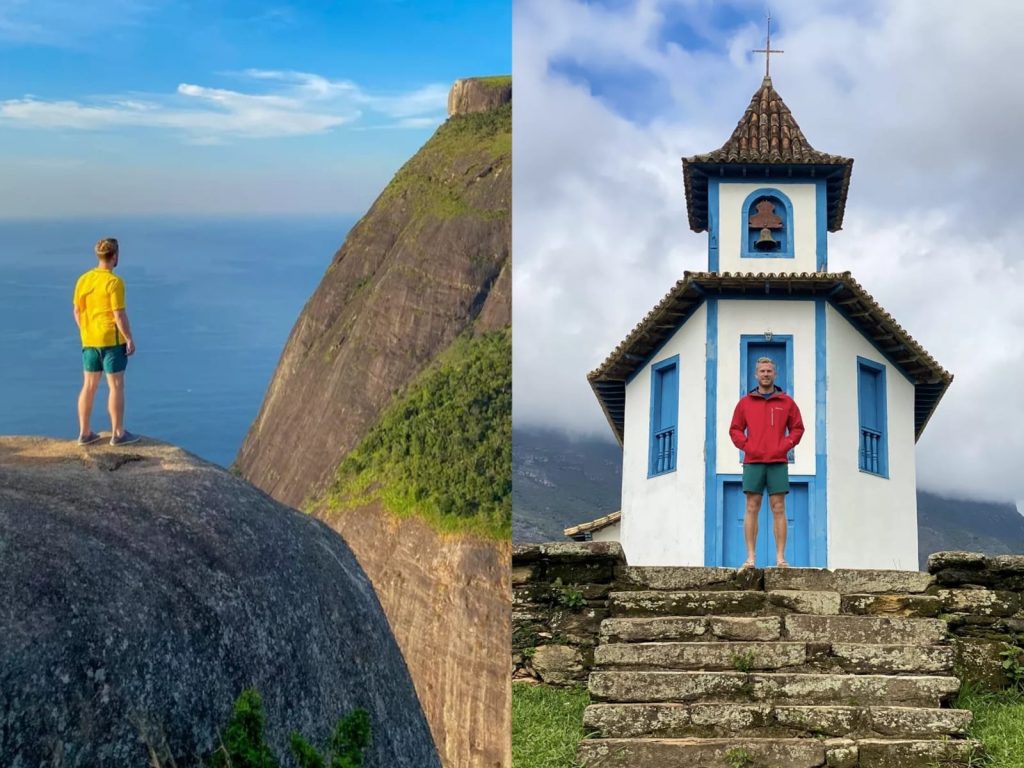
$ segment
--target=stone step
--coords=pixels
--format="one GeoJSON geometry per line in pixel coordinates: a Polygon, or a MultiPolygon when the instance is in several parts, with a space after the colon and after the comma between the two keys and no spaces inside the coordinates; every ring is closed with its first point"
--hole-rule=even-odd
{"type": "Polygon", "coordinates": [[[844,768],[930,768],[937,766],[973,766],[983,751],[980,743],[973,740],[924,740],[766,739],[584,739],[578,748],[578,760],[584,768],[734,768],[738,766],[753,768],[844,768]]]}
{"type": "Polygon", "coordinates": [[[621,671],[599,671],[591,672],[588,685],[592,698],[597,701],[628,703],[676,702],[745,703],[763,702],[840,705],[845,706],[883,705],[921,707],[937,707],[959,690],[960,682],[956,677],[924,675],[902,676],[870,675],[847,675],[783,672],[621,671]]]}
{"type": "Polygon", "coordinates": [[[792,614],[784,617],[783,639],[817,642],[831,642],[928,645],[944,642],[947,634],[946,621],[930,618],[885,617],[879,616],[817,616],[792,614]]]}
{"type": "Polygon", "coordinates": [[[641,642],[656,641],[727,640],[768,641],[782,639],[797,641],[834,643],[838,642],[861,643],[929,645],[942,642],[946,635],[946,622],[938,619],[862,616],[822,616],[797,614],[782,616],[696,616],[608,618],[601,623],[600,642],[641,642]]]}
{"type": "Polygon", "coordinates": [[[600,628],[600,642],[627,642],[709,640],[713,639],[728,640],[768,641],[781,639],[782,617],[774,616],[746,617],[742,616],[698,616],[694,617],[664,617],[610,618],[603,621],[600,628]]]}
{"type": "Polygon", "coordinates": [[[834,571],[812,568],[773,568],[739,571],[730,568],[712,567],[667,567],[636,566],[621,568],[617,575],[620,589],[685,591],[694,590],[792,590],[833,591],[842,594],[877,593],[893,593],[920,594],[936,583],[932,574],[912,571],[884,570],[838,569],[834,571]]]}
{"type": "Polygon", "coordinates": [[[669,591],[648,590],[644,591],[611,592],[609,596],[608,606],[610,617],[636,617],[666,615],[677,616],[749,614],[794,612],[827,615],[839,614],[841,606],[841,596],[836,592],[823,592],[792,590],[783,590],[768,592],[736,590],[685,591],[669,591]]]}
{"type": "Polygon", "coordinates": [[[592,738],[707,738],[730,737],[773,738],[822,737],[871,738],[929,738],[964,735],[973,715],[967,710],[902,707],[867,706],[863,707],[755,704],[591,704],[584,712],[584,730],[592,738]]]}
{"type": "Polygon", "coordinates": [[[933,595],[911,594],[880,594],[864,593],[842,594],[836,591],[824,591],[793,589],[779,589],[763,591],[717,589],[688,591],[656,590],[619,591],[609,593],[609,615],[616,617],[668,615],[679,616],[726,614],[765,614],[796,613],[820,615],[868,615],[928,618],[936,617],[944,610],[943,598],[933,595]]]}
{"type": "Polygon", "coordinates": [[[598,646],[595,652],[594,663],[597,668],[640,670],[722,670],[748,672],[754,670],[822,671],[857,674],[953,673],[954,649],[949,646],[891,645],[838,643],[713,641],[697,642],[612,643],[598,646]]]}

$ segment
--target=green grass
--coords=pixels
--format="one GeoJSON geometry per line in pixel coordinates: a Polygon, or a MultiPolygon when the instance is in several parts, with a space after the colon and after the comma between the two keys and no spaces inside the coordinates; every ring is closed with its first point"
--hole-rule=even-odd
{"type": "Polygon", "coordinates": [[[503,87],[511,84],[512,79],[512,75],[501,75],[497,76],[476,77],[472,78],[488,86],[495,87],[503,87]]]}
{"type": "Polygon", "coordinates": [[[558,688],[516,682],[513,686],[512,703],[512,740],[513,768],[575,768],[578,764],[575,759],[577,744],[584,735],[582,723],[583,711],[589,702],[589,695],[585,688],[558,688]]]}
{"type": "Polygon", "coordinates": [[[1024,693],[1018,689],[995,693],[984,692],[966,682],[956,702],[956,708],[972,710],[974,717],[968,734],[984,743],[990,759],[982,764],[989,768],[1024,768],[1024,693]]]}
{"type": "Polygon", "coordinates": [[[511,331],[507,329],[475,337],[467,335],[456,340],[390,404],[377,424],[339,466],[335,481],[322,503],[328,510],[344,512],[379,500],[398,516],[417,516],[442,533],[469,533],[503,541],[511,538],[511,331]]]}
{"type": "Polygon", "coordinates": [[[501,166],[509,171],[511,163],[511,127],[512,105],[508,103],[486,112],[451,116],[412,158],[401,168],[374,204],[385,204],[400,199],[413,207],[413,214],[421,227],[427,218],[443,220],[461,216],[483,219],[503,219],[509,215],[508,210],[476,207],[467,195],[466,179],[490,166],[501,166]]]}

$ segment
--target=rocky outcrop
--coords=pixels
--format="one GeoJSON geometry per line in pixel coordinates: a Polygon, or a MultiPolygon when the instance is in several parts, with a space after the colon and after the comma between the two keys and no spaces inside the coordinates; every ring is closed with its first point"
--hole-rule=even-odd
{"type": "Polygon", "coordinates": [[[509,546],[465,537],[442,536],[416,518],[399,519],[380,507],[352,511],[326,519],[344,537],[369,574],[402,649],[444,765],[461,768],[497,768],[511,765],[509,700],[511,693],[507,655],[510,632],[509,546]]]}
{"type": "Polygon", "coordinates": [[[300,505],[322,493],[340,462],[370,428],[393,396],[468,327],[489,331],[509,325],[511,318],[509,260],[511,241],[511,103],[505,103],[488,112],[455,115],[409,160],[347,237],[294,326],[256,418],[235,461],[240,474],[287,505],[300,505]],[[500,290],[493,300],[490,295],[497,282],[500,290]]]}
{"type": "MultiPolygon", "coordinates": [[[[350,233],[293,328],[260,410],[237,457],[236,467],[243,476],[278,499],[315,510],[343,458],[357,446],[399,392],[460,335],[506,329],[511,323],[511,86],[508,78],[484,78],[452,88],[452,116],[401,170],[350,233]]],[[[434,533],[414,520],[399,523],[381,508],[360,510],[330,521],[349,541],[378,592],[407,661],[444,765],[456,768],[491,768],[510,765],[507,664],[509,626],[508,553],[504,544],[434,533]]]]}
{"type": "Polygon", "coordinates": [[[450,91],[448,99],[448,116],[462,115],[489,111],[511,102],[512,96],[512,88],[511,77],[470,78],[457,80],[450,91]]]}
{"type": "Polygon", "coordinates": [[[343,540],[323,523],[279,504],[245,482],[172,446],[150,442],[118,448],[78,446],[41,438],[0,438],[0,765],[22,768],[37,766],[195,765],[211,751],[241,689],[254,686],[262,693],[266,709],[269,742],[285,758],[289,731],[297,730],[322,743],[337,718],[360,706],[369,711],[373,738],[367,766],[439,766],[438,757],[403,660],[368,579],[343,540]]]}

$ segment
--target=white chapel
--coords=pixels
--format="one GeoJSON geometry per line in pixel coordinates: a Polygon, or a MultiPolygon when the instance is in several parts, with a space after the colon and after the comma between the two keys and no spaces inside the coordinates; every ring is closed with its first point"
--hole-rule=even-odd
{"type": "MultiPolygon", "coordinates": [[[[853,160],[812,149],[767,74],[730,138],[719,150],[683,159],[685,198],[691,230],[707,233],[707,268],[685,274],[588,378],[623,452],[621,512],[566,532],[598,539],[618,538],[631,565],[739,566],[745,560],[741,455],[727,435],[732,411],[741,396],[755,386],[754,361],[765,355],[777,362],[777,384],[797,401],[807,432],[790,456],[786,560],[795,567],[918,569],[915,445],[952,378],[849,273],[828,271],[828,233],[841,230],[853,160]]],[[[774,563],[771,518],[765,502],[759,528],[757,567],[774,563]]]]}

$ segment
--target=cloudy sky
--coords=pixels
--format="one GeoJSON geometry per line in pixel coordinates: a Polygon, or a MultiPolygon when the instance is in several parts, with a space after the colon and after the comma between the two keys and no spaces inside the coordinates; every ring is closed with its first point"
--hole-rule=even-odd
{"type": "MultiPolygon", "coordinates": [[[[949,0],[917,3],[775,0],[772,44],[786,53],[772,57],[772,81],[815,149],[856,158],[843,229],[829,237],[829,269],[850,272],[956,378],[917,446],[919,483],[927,489],[984,498],[1024,500],[1024,397],[1020,394],[1024,369],[1024,196],[1024,79],[1017,76],[1024,5],[994,0],[966,4],[949,0]]],[[[584,3],[571,0],[516,0],[513,12],[513,69],[517,91],[514,115],[514,418],[517,426],[554,425],[579,434],[611,434],[585,379],[686,270],[706,269],[706,237],[687,228],[680,158],[719,147],[728,138],[764,75],[764,57],[749,52],[764,45],[765,3],[734,0],[646,0],[584,3]]]]}
{"type": "Polygon", "coordinates": [[[355,213],[363,211],[387,180],[445,118],[447,91],[457,77],[508,73],[510,66],[510,0],[400,0],[289,2],[138,0],[0,0],[0,169],[0,218],[108,213],[355,213]]]}

